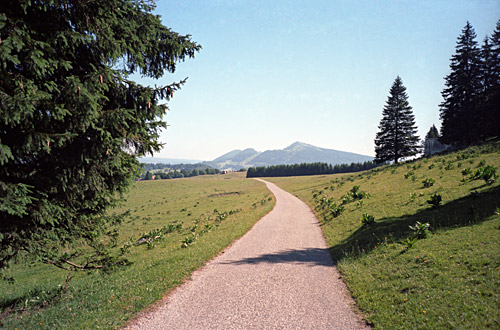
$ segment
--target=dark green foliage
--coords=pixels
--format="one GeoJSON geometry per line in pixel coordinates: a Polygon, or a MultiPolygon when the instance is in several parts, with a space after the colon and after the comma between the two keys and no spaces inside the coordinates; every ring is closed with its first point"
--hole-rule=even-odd
{"type": "Polygon", "coordinates": [[[290,165],[275,165],[267,167],[255,167],[257,168],[250,167],[247,172],[247,178],[258,177],[275,177],[294,176],[315,175],[324,174],[347,173],[362,171],[377,167],[378,165],[370,161],[362,163],[340,164],[333,166],[331,164],[323,163],[306,163],[290,165]]]}
{"type": "Polygon", "coordinates": [[[424,187],[427,188],[428,188],[434,185],[435,181],[435,180],[431,178],[427,178],[422,181],[424,187]]]}
{"type": "Polygon", "coordinates": [[[479,123],[481,129],[480,131],[482,139],[499,136],[500,118],[500,20],[496,23],[496,28],[490,38],[485,38],[481,50],[481,65],[480,69],[482,86],[480,93],[480,98],[477,111],[480,118],[479,123]]]}
{"type": "Polygon", "coordinates": [[[427,238],[430,233],[429,229],[430,225],[429,223],[420,223],[418,220],[414,226],[409,226],[410,230],[412,230],[412,234],[409,236],[404,240],[400,242],[404,247],[403,251],[401,252],[403,253],[407,252],[419,239],[423,239],[427,238]]]}
{"type": "Polygon", "coordinates": [[[442,142],[459,146],[464,146],[476,141],[479,127],[477,127],[478,119],[475,111],[476,103],[478,100],[478,93],[480,89],[480,54],[478,46],[475,40],[476,34],[471,24],[468,21],[457,41],[456,52],[452,57],[450,66],[451,72],[446,78],[446,87],[442,93],[444,100],[440,105],[441,119],[442,120],[441,137],[442,142]]]}
{"type": "Polygon", "coordinates": [[[345,211],[345,207],[341,205],[338,206],[334,203],[333,202],[330,206],[329,210],[332,215],[334,218],[339,216],[345,211]]]}
{"type": "Polygon", "coordinates": [[[375,223],[375,219],[373,215],[368,214],[364,213],[363,215],[362,213],[362,224],[365,225],[369,225],[375,223]]]}
{"type": "Polygon", "coordinates": [[[428,132],[425,137],[426,139],[431,138],[439,138],[439,133],[435,125],[432,125],[432,126],[428,132]]]}
{"type": "Polygon", "coordinates": [[[170,99],[184,81],[154,88],[143,86],[127,79],[128,74],[138,72],[146,77],[159,78],[167,71],[174,72],[177,62],[193,56],[201,47],[190,40],[190,36],[181,36],[162,25],[159,17],[152,14],[154,1],[124,0],[96,1],[41,1],[6,1],[0,7],[0,118],[0,269],[5,268],[11,260],[22,253],[61,267],[83,269],[98,268],[115,263],[108,250],[116,239],[116,229],[111,229],[122,221],[123,215],[109,215],[108,210],[116,204],[138,171],[139,165],[137,157],[160,150],[161,145],[158,141],[159,131],[166,126],[161,117],[168,107],[158,102],[170,99]],[[83,258],[85,249],[75,251],[69,248],[88,244],[94,252],[92,257],[83,258]],[[60,253],[62,247],[68,247],[65,253],[60,253]],[[100,234],[106,234],[108,238],[103,240],[100,234]],[[79,264],[68,261],[75,258],[79,264]]]}
{"type": "Polygon", "coordinates": [[[419,239],[423,239],[427,238],[430,233],[429,227],[430,229],[430,224],[428,223],[420,223],[418,220],[414,226],[409,226],[409,227],[413,232],[414,236],[419,239]]]}
{"type": "Polygon", "coordinates": [[[415,172],[414,171],[410,171],[404,175],[405,179],[409,179],[407,178],[414,176],[415,172]]]}
{"type": "Polygon", "coordinates": [[[361,200],[361,199],[369,197],[369,194],[365,192],[360,190],[360,186],[359,185],[355,185],[348,193],[349,196],[352,197],[353,200],[361,200]]]}
{"type": "Polygon", "coordinates": [[[390,90],[390,94],[383,110],[383,117],[380,122],[379,127],[379,131],[376,135],[375,142],[375,151],[376,153],[375,162],[380,163],[393,160],[396,164],[401,159],[417,155],[420,151],[419,142],[419,138],[416,134],[417,130],[413,113],[412,108],[409,104],[406,89],[399,75],[395,80],[390,90]]]}
{"type": "Polygon", "coordinates": [[[457,41],[456,52],[452,57],[450,66],[451,72],[446,78],[446,88],[442,91],[443,101],[440,105],[440,113],[442,122],[441,133],[441,142],[461,147],[480,142],[488,138],[498,136],[500,121],[500,20],[493,34],[490,39],[486,38],[481,49],[478,45],[475,32],[471,24],[467,23],[457,41]]]}
{"type": "Polygon", "coordinates": [[[148,171],[148,173],[147,171],[144,177],[144,180],[151,180],[153,179],[153,175],[152,173],[148,171]]]}
{"type": "Polygon", "coordinates": [[[498,177],[497,170],[494,166],[489,165],[485,167],[482,166],[477,169],[472,176],[473,179],[482,179],[488,184],[492,184],[498,177]]]}
{"type": "Polygon", "coordinates": [[[200,173],[203,171],[207,174],[219,174],[220,170],[211,167],[200,163],[194,164],[176,164],[154,163],[141,163],[141,168],[143,171],[143,173],[149,171],[158,170],[157,173],[160,172],[160,173],[165,172],[186,170],[186,171],[191,173],[195,169],[199,171],[200,175],[204,175],[200,173]]]}
{"type": "Polygon", "coordinates": [[[466,169],[462,170],[462,175],[464,176],[472,174],[472,170],[469,168],[464,168],[466,169]]]}
{"type": "Polygon", "coordinates": [[[439,133],[435,125],[432,125],[432,126],[426,135],[424,140],[423,142],[424,150],[424,154],[425,156],[429,156],[435,153],[440,152],[441,152],[447,149],[447,146],[443,145],[439,142],[439,133]]]}
{"type": "Polygon", "coordinates": [[[438,207],[442,201],[442,196],[439,194],[436,193],[432,195],[431,196],[429,200],[427,200],[427,203],[431,204],[434,207],[438,207]]]}

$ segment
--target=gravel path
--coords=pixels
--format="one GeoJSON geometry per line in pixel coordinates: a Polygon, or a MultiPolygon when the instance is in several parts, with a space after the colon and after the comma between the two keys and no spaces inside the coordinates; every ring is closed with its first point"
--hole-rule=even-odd
{"type": "Polygon", "coordinates": [[[353,302],[344,283],[332,261],[316,218],[308,206],[295,197],[271,183],[262,180],[276,197],[276,206],[269,214],[265,216],[244,236],[201,269],[195,272],[190,280],[176,290],[154,309],[143,313],[128,325],[127,329],[296,329],[369,329],[353,311],[352,306],[353,302]]]}

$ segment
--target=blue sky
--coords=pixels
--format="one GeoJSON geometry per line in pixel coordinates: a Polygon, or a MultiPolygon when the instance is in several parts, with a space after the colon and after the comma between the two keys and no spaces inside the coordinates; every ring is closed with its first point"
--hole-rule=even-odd
{"type": "Polygon", "coordinates": [[[167,74],[157,82],[141,79],[143,83],[167,84],[188,77],[188,81],[169,104],[170,110],[166,117],[169,127],[160,136],[166,147],[154,157],[211,160],[231,150],[252,147],[259,151],[284,148],[297,140],[321,147],[370,155],[374,155],[374,140],[390,88],[396,77],[400,75],[406,88],[421,138],[434,123],[439,128],[439,105],[445,77],[449,72],[450,57],[454,54],[457,39],[468,19],[475,29],[479,43],[493,31],[500,16],[500,0],[329,0],[252,0],[159,0],[156,13],[161,15],[164,24],[180,34],[190,34],[203,48],[196,57],[179,64],[174,74],[167,74]]]}

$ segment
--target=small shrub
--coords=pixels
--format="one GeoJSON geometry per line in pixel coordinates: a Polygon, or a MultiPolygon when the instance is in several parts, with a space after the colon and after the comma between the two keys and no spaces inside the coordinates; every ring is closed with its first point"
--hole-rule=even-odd
{"type": "Polygon", "coordinates": [[[373,215],[368,214],[364,213],[362,216],[362,224],[365,225],[369,225],[375,222],[375,219],[373,215]]]}
{"type": "Polygon", "coordinates": [[[431,178],[427,178],[421,182],[423,183],[423,184],[425,188],[428,188],[434,185],[435,181],[435,180],[431,178]]]}
{"type": "Polygon", "coordinates": [[[445,168],[445,170],[450,170],[454,169],[454,167],[453,163],[449,162],[448,162],[445,168]]]}
{"type": "Polygon", "coordinates": [[[464,176],[472,174],[472,170],[470,168],[466,168],[462,170],[462,175],[464,176]]]}
{"type": "Polygon", "coordinates": [[[341,205],[339,206],[338,206],[335,204],[334,203],[330,209],[330,212],[334,218],[335,218],[339,216],[345,211],[345,207],[341,205]]]}
{"type": "Polygon", "coordinates": [[[404,253],[414,246],[417,240],[427,238],[430,233],[430,224],[428,223],[420,223],[418,220],[414,226],[409,226],[410,230],[412,230],[412,234],[408,236],[405,240],[399,243],[400,244],[404,245],[404,250],[400,253],[404,253]]]}
{"type": "Polygon", "coordinates": [[[428,168],[431,169],[435,167],[435,164],[434,163],[430,165],[429,164],[428,168]]]}
{"type": "Polygon", "coordinates": [[[410,202],[414,202],[415,201],[417,196],[416,197],[416,193],[410,193],[410,202]]]}
{"type": "Polygon", "coordinates": [[[438,207],[442,201],[442,196],[439,194],[436,193],[432,195],[428,201],[427,199],[427,203],[431,204],[434,207],[438,207]]]}
{"type": "Polygon", "coordinates": [[[487,184],[491,184],[498,178],[497,169],[491,165],[487,165],[489,166],[479,168],[474,172],[473,179],[483,179],[487,184]]]}
{"type": "Polygon", "coordinates": [[[420,223],[418,220],[414,226],[409,226],[409,227],[413,232],[416,238],[421,239],[425,239],[430,234],[429,227],[430,229],[430,224],[428,223],[420,223]]]}
{"type": "Polygon", "coordinates": [[[402,253],[407,251],[408,250],[413,247],[413,246],[416,242],[418,240],[417,237],[407,237],[405,240],[400,243],[400,244],[404,245],[404,248],[402,253]]]}
{"type": "Polygon", "coordinates": [[[348,195],[344,196],[342,198],[342,204],[347,204],[353,201],[352,197],[348,195]]]}
{"type": "Polygon", "coordinates": [[[359,185],[355,185],[348,193],[348,197],[349,196],[354,200],[359,200],[365,198],[366,198],[370,195],[369,194],[365,192],[360,190],[360,186],[359,185]]]}
{"type": "Polygon", "coordinates": [[[192,236],[186,236],[181,242],[181,248],[186,248],[190,245],[193,244],[196,239],[196,237],[194,233],[193,234],[192,236]]]}
{"type": "Polygon", "coordinates": [[[482,160],[481,160],[477,166],[478,167],[482,167],[486,165],[486,161],[484,159],[482,160]]]}
{"type": "Polygon", "coordinates": [[[404,175],[405,179],[407,179],[412,176],[414,176],[415,172],[414,174],[414,171],[410,171],[404,175]]]}

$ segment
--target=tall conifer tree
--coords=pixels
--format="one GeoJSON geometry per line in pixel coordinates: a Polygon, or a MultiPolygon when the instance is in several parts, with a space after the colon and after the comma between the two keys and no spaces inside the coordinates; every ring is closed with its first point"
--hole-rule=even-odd
{"type": "Polygon", "coordinates": [[[116,0],[94,1],[52,0],[6,0],[0,10],[0,270],[23,251],[44,261],[62,267],[85,269],[101,267],[112,259],[99,237],[102,232],[114,236],[109,226],[122,218],[107,212],[125,191],[138,170],[137,157],[160,149],[159,132],[166,125],[162,119],[167,106],[158,104],[162,100],[169,100],[184,81],[154,88],[143,86],[126,78],[135,71],[146,77],[159,78],[166,72],[174,72],[177,62],[193,56],[201,48],[187,36],[180,35],[163,26],[159,16],[152,14],[155,5],[153,0],[116,0]],[[82,242],[91,246],[95,253],[91,258],[79,259],[80,265],[70,261],[80,252],[59,251],[60,247],[81,246],[82,242]]]}
{"type": "Polygon", "coordinates": [[[481,49],[481,78],[482,86],[479,105],[479,111],[481,130],[483,138],[496,137],[500,136],[500,61],[500,20],[496,23],[496,28],[491,37],[485,39],[481,49]]]}
{"type": "Polygon", "coordinates": [[[387,161],[394,161],[396,164],[401,159],[417,155],[420,151],[419,138],[416,134],[417,130],[413,113],[412,108],[409,104],[406,89],[399,75],[395,80],[390,90],[390,94],[383,110],[383,117],[379,125],[379,131],[376,136],[375,141],[375,150],[376,154],[375,161],[379,163],[387,161]]]}
{"type": "Polygon", "coordinates": [[[478,141],[481,135],[480,120],[477,110],[477,105],[481,88],[481,77],[480,72],[481,64],[480,51],[477,44],[475,31],[468,21],[458,39],[456,47],[456,53],[452,56],[450,65],[451,71],[445,79],[446,88],[441,92],[444,100],[440,105],[440,116],[442,121],[441,132],[441,140],[443,143],[450,144],[457,146],[465,146],[478,141]]]}

